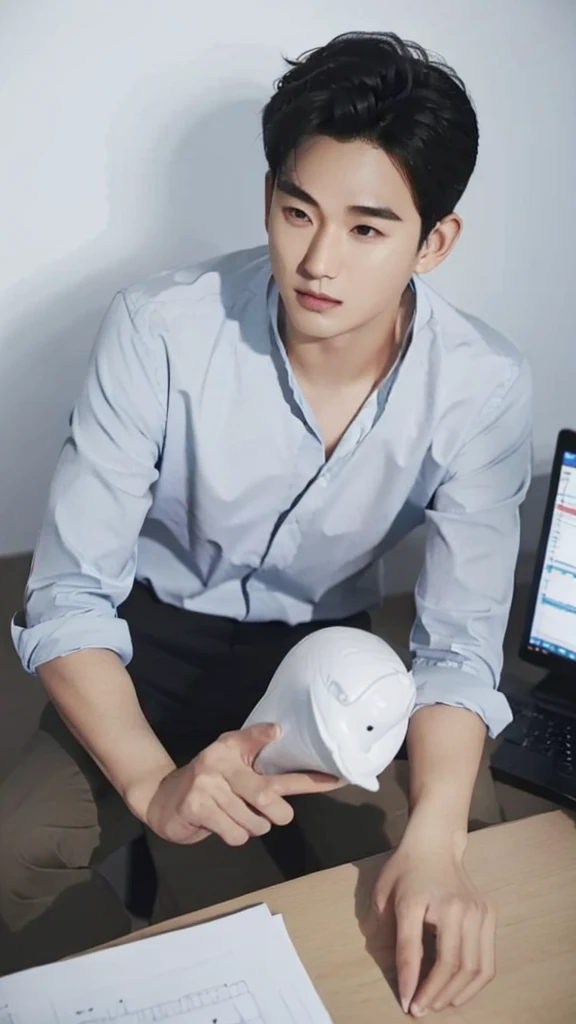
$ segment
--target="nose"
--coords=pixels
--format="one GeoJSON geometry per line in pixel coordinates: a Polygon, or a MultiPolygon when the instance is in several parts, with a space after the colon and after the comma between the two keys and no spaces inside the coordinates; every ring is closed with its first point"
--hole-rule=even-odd
{"type": "Polygon", "coordinates": [[[341,258],[340,246],[334,233],[320,227],[315,233],[300,264],[299,272],[309,280],[318,280],[322,278],[335,279],[338,275],[340,270],[341,258]]]}

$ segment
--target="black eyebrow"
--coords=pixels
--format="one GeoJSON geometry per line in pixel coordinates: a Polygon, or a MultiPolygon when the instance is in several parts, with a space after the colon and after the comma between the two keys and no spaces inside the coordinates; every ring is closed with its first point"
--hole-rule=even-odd
{"type": "MultiPolygon", "coordinates": [[[[388,221],[401,222],[402,218],[393,210],[387,206],[353,205],[347,208],[349,212],[363,216],[382,219],[388,221]]],[[[286,177],[282,176],[277,180],[276,187],[285,194],[291,197],[319,209],[319,203],[309,194],[299,186],[286,177]]]]}

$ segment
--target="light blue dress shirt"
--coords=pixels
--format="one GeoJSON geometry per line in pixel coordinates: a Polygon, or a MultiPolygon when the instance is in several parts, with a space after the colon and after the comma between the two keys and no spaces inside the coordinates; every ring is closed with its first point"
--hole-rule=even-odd
{"type": "Polygon", "coordinates": [[[531,380],[526,361],[508,341],[482,322],[455,309],[420,278],[413,279],[416,302],[410,345],[379,390],[369,397],[328,460],[317,423],[295,379],[277,331],[278,296],[265,246],[165,273],[116,294],[106,315],[93,351],[86,384],[71,416],[71,430],[56,470],[26,592],[24,625],[13,622],[13,638],[24,667],[31,672],[47,660],[86,648],[109,648],[128,664],[132,655],[129,627],[115,612],[137,579],[151,585],[161,601],[194,611],[250,621],[282,620],[288,623],[343,617],[378,604],[387,589],[382,555],[418,525],[426,522],[425,558],[415,593],[417,616],[410,639],[419,706],[441,703],[472,709],[496,735],[512,717],[498,685],[519,540],[519,507],[529,484],[531,457],[531,380]]]}

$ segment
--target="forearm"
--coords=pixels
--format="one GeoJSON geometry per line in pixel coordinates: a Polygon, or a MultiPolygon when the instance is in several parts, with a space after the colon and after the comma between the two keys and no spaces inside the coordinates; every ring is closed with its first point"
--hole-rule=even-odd
{"type": "Polygon", "coordinates": [[[407,740],[410,784],[410,810],[409,831],[424,830],[428,836],[453,837],[460,842],[465,842],[471,801],[486,738],[486,727],[478,715],[466,709],[439,704],[419,708],[410,721],[407,740]]]}
{"type": "Polygon", "coordinates": [[[174,763],[148,724],[140,707],[131,678],[117,655],[109,650],[87,649],[46,663],[38,668],[38,674],[49,695],[69,729],[88,752],[137,817],[144,818],[149,801],[162,777],[174,769],[174,763]]]}

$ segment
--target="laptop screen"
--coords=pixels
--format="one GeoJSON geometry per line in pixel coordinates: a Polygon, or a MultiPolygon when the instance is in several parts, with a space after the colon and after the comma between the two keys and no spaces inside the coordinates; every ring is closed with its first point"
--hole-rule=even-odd
{"type": "Polygon", "coordinates": [[[562,455],[560,470],[553,502],[549,531],[545,543],[544,555],[531,622],[526,639],[526,647],[528,651],[576,662],[576,451],[565,450],[562,455]]]}

